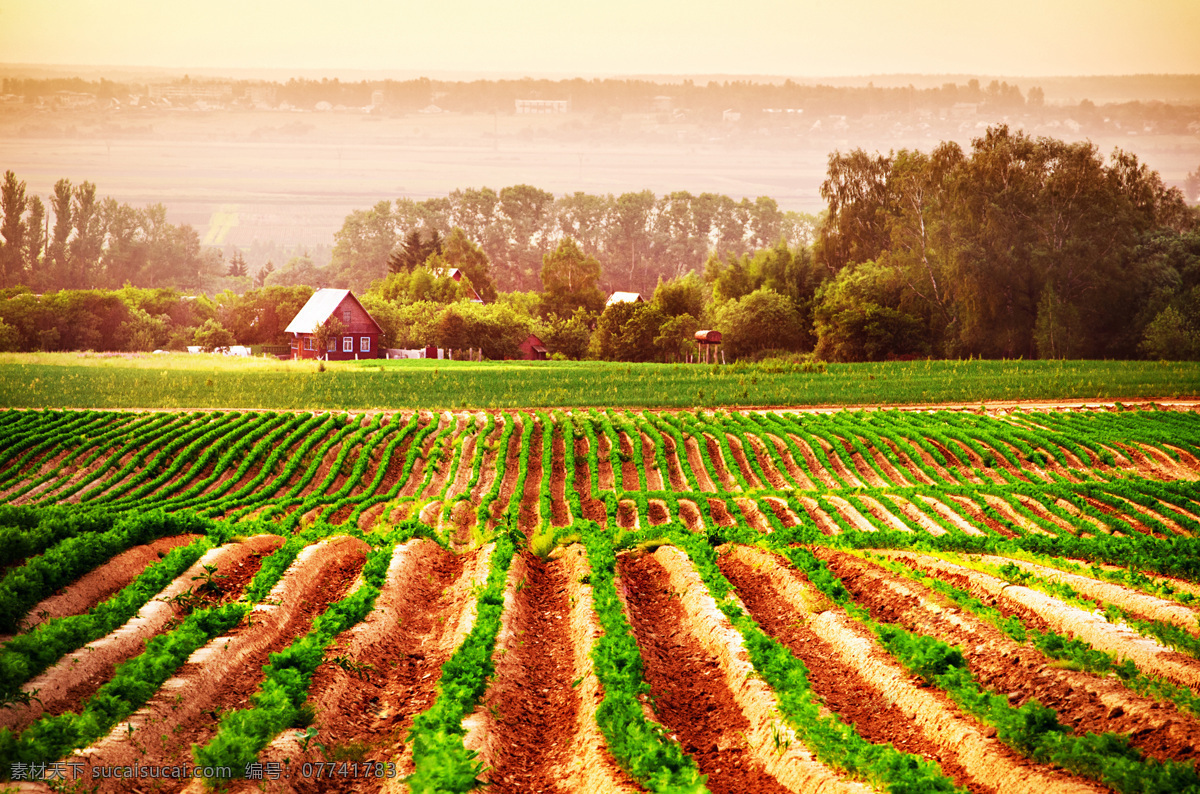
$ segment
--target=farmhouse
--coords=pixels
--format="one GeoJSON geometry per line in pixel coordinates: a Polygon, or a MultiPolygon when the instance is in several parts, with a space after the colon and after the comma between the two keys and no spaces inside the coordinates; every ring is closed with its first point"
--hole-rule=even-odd
{"type": "Polygon", "coordinates": [[[382,357],[380,341],[382,329],[348,289],[320,289],[314,293],[285,330],[289,337],[293,359],[322,357],[327,360],[345,360],[382,357]],[[329,338],[325,350],[317,350],[316,333],[318,327],[330,319],[337,319],[345,329],[341,334],[329,338]]]}

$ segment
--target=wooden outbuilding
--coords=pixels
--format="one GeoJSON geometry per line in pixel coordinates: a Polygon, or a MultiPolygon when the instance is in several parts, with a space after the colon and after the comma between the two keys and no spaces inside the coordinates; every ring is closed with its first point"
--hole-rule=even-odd
{"type": "Polygon", "coordinates": [[[719,331],[713,330],[700,330],[695,333],[695,339],[699,347],[701,356],[698,356],[698,361],[702,359],[705,363],[709,363],[710,353],[710,349],[712,352],[712,359],[713,363],[717,363],[716,352],[716,346],[720,344],[722,340],[722,335],[719,331]]]}
{"type": "Polygon", "coordinates": [[[380,344],[382,329],[349,290],[321,289],[315,292],[285,330],[289,337],[293,359],[351,360],[381,358],[384,354],[380,344]],[[325,350],[317,350],[316,337],[317,327],[334,317],[341,322],[345,329],[344,333],[329,340],[325,350]]]}
{"type": "Polygon", "coordinates": [[[520,345],[521,357],[524,360],[547,360],[547,350],[541,340],[531,333],[520,345]]]}

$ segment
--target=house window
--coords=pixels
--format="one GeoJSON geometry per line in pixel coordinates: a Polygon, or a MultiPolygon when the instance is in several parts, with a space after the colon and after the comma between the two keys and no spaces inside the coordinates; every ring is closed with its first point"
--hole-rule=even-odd
{"type": "Polygon", "coordinates": [[[314,341],[312,337],[305,337],[304,342],[304,349],[308,351],[314,350],[314,341]]]}
{"type": "Polygon", "coordinates": [[[360,352],[370,352],[370,337],[366,336],[360,337],[360,352]]]}
{"type": "Polygon", "coordinates": [[[344,337],[342,351],[348,353],[353,352],[353,337],[344,337]]]}
{"type": "Polygon", "coordinates": [[[327,341],[327,350],[330,352],[336,352],[336,337],[330,337],[327,341]]]}
{"type": "Polygon", "coordinates": [[[344,309],[342,314],[343,318],[343,323],[349,326],[351,319],[351,309],[344,309]]]}

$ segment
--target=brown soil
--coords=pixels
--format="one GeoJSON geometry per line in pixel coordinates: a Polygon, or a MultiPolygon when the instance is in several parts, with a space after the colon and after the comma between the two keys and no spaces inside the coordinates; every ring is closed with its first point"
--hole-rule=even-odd
{"type": "MultiPolygon", "coordinates": [[[[993,789],[975,784],[967,775],[953,749],[940,748],[912,728],[912,721],[881,692],[873,687],[809,628],[804,615],[796,612],[739,554],[725,554],[717,557],[721,570],[734,586],[750,614],[765,632],[787,647],[807,667],[809,684],[822,703],[849,724],[866,740],[875,744],[891,743],[898,750],[935,761],[956,784],[974,792],[989,792],[993,789]]],[[[787,569],[783,575],[799,575],[787,569]]]]}
{"type": "Polygon", "coordinates": [[[0,501],[20,502],[25,501],[35,495],[37,490],[45,489],[52,481],[48,482],[25,494],[18,500],[12,500],[8,498],[9,494],[26,486],[29,480],[34,480],[52,471],[62,463],[64,459],[76,450],[70,449],[62,449],[44,462],[39,463],[39,459],[43,458],[45,454],[49,454],[50,450],[37,456],[16,475],[12,485],[0,492],[0,501]]]}
{"type": "Polygon", "coordinates": [[[705,466],[700,453],[697,440],[692,436],[685,436],[686,455],[688,464],[701,491],[706,492],[715,492],[716,488],[705,466]]]}
{"type": "Polygon", "coordinates": [[[1155,759],[1195,762],[1200,753],[1196,737],[1200,735],[1200,720],[1177,710],[1170,702],[1143,698],[1124,688],[1117,679],[1070,670],[1055,665],[1031,645],[1017,643],[987,623],[954,607],[921,585],[890,573],[881,567],[845,553],[823,550],[818,552],[860,605],[867,607],[875,620],[898,624],[911,631],[932,635],[961,649],[971,670],[985,687],[1008,695],[1016,707],[1034,698],[1058,711],[1061,722],[1071,725],[1076,734],[1112,732],[1129,735],[1133,744],[1155,759]]]}
{"type": "Polygon", "coordinates": [[[836,448],[824,439],[817,437],[817,441],[820,445],[833,469],[834,473],[841,477],[849,487],[861,487],[865,484],[847,464],[843,458],[849,459],[844,450],[836,448]]]}
{"type": "Polygon", "coordinates": [[[661,491],[665,490],[663,474],[659,467],[655,451],[655,446],[649,437],[644,433],[639,433],[641,446],[641,452],[647,484],[647,491],[661,491]]]}
{"type": "Polygon", "coordinates": [[[626,491],[637,491],[641,490],[637,468],[633,458],[635,454],[631,440],[624,432],[618,432],[618,438],[621,462],[621,488],[626,491]]]}
{"type": "Polygon", "coordinates": [[[523,428],[514,415],[510,420],[515,422],[514,430],[510,438],[508,448],[505,452],[505,470],[497,498],[490,507],[491,516],[488,523],[488,529],[494,526],[507,509],[515,491],[520,465],[521,436],[523,432],[528,432],[528,428],[523,428]]]}
{"type": "Polygon", "coordinates": [[[915,464],[911,456],[895,442],[887,438],[882,438],[883,443],[887,444],[894,454],[904,467],[903,472],[914,484],[923,485],[939,485],[915,464]]]}
{"type": "MultiPolygon", "coordinates": [[[[437,428],[424,439],[422,448],[415,459],[406,480],[399,493],[400,498],[414,497],[424,482],[424,470],[429,464],[429,457],[436,442],[436,438],[441,431],[442,416],[438,414],[430,417],[430,422],[436,422],[437,428]]],[[[427,427],[427,422],[422,426],[427,427]]]]}
{"type": "Polygon", "coordinates": [[[456,417],[452,415],[450,421],[456,426],[445,436],[442,459],[433,462],[437,468],[433,471],[418,498],[423,499],[431,499],[436,497],[440,494],[456,467],[461,466],[461,448],[459,460],[455,461],[453,453],[456,440],[463,432],[467,421],[464,417],[456,417]]]}
{"type": "Polygon", "coordinates": [[[767,480],[767,486],[774,490],[786,490],[791,488],[785,477],[780,473],[761,439],[751,434],[746,435],[759,466],[767,480]]]}
{"type": "Polygon", "coordinates": [[[819,504],[816,500],[810,497],[799,497],[799,501],[804,508],[809,517],[823,534],[830,536],[841,534],[841,528],[836,524],[819,504]]]}
{"type": "Polygon", "coordinates": [[[662,525],[668,523],[670,519],[669,512],[665,503],[662,500],[654,499],[648,501],[648,517],[651,525],[662,525]]]}
{"type": "Polygon", "coordinates": [[[539,503],[543,469],[542,446],[542,432],[553,432],[548,428],[543,428],[541,422],[532,419],[531,426],[530,451],[518,516],[518,526],[527,538],[532,538],[538,531],[541,520],[539,503]]]}
{"type": "Polygon", "coordinates": [[[694,532],[703,531],[704,527],[703,518],[695,502],[688,500],[678,500],[678,506],[680,517],[690,531],[694,532]]]}
{"type": "Polygon", "coordinates": [[[764,501],[766,505],[785,528],[795,527],[801,524],[799,517],[795,514],[784,500],[776,497],[766,497],[764,501]]]}
{"type": "Polygon", "coordinates": [[[879,469],[883,471],[888,480],[897,487],[912,487],[914,483],[906,474],[895,466],[882,452],[877,446],[871,445],[869,447],[872,457],[879,469]]]}
{"type": "Polygon", "coordinates": [[[671,489],[678,492],[690,490],[690,486],[686,480],[678,454],[677,446],[674,438],[665,432],[662,437],[665,448],[665,454],[668,464],[668,477],[671,489]]]}
{"type": "Polygon", "coordinates": [[[611,439],[603,432],[597,432],[597,438],[598,448],[597,453],[598,485],[601,490],[613,490],[615,485],[615,476],[612,458],[612,450],[611,439]]]}
{"type": "MultiPolygon", "coordinates": [[[[384,423],[376,432],[373,439],[367,440],[370,446],[369,461],[358,481],[354,483],[346,495],[350,497],[356,497],[364,495],[368,486],[372,484],[378,474],[385,450],[392,439],[393,435],[388,424],[384,423]]],[[[394,416],[391,421],[399,423],[402,427],[399,416],[394,416]]]]}
{"type": "MultiPolygon", "coordinates": [[[[414,540],[397,549],[374,611],[361,623],[336,638],[313,677],[308,702],[315,707],[319,740],[332,752],[361,753],[364,761],[405,764],[405,741],[415,716],[430,707],[436,699],[440,670],[457,644],[450,635],[462,614],[473,604],[471,576],[465,563],[473,557],[452,555],[428,540],[414,540]]],[[[306,761],[318,762],[326,759],[313,747],[306,753],[288,732],[276,739],[260,757],[281,762],[290,757],[293,771],[288,781],[290,790],[301,792],[378,790],[380,781],[359,777],[302,777],[296,767],[306,761]]],[[[411,773],[410,762],[401,768],[401,774],[411,773]]]]}
{"type": "Polygon", "coordinates": [[[734,526],[735,522],[724,500],[716,498],[710,498],[707,500],[711,519],[719,526],[734,526]]]}
{"type": "Polygon", "coordinates": [[[922,447],[909,440],[909,446],[913,453],[918,456],[922,463],[928,468],[932,469],[946,483],[953,485],[961,484],[962,480],[959,476],[957,470],[953,471],[946,467],[954,465],[954,457],[943,450],[942,454],[947,458],[947,466],[940,464],[922,447]]]}
{"type": "Polygon", "coordinates": [[[806,469],[810,472],[819,480],[821,485],[827,488],[837,488],[841,487],[818,461],[807,442],[793,434],[788,434],[790,440],[801,454],[806,469]]]}
{"type": "Polygon", "coordinates": [[[839,455],[843,456],[850,461],[850,465],[860,480],[872,487],[888,487],[889,483],[885,482],[858,450],[854,448],[849,440],[839,438],[842,448],[837,450],[839,455]]]}
{"type": "MultiPolygon", "coordinates": [[[[406,436],[394,450],[374,495],[381,495],[389,493],[396,485],[402,473],[402,468],[413,438],[419,430],[415,429],[406,436]]],[[[393,417],[393,421],[399,424],[401,428],[398,432],[402,432],[402,428],[406,425],[410,418],[398,414],[393,417]]]]}
{"type": "Polygon", "coordinates": [[[912,528],[900,519],[883,504],[872,497],[860,496],[858,500],[879,525],[885,528],[903,532],[913,532],[912,528]]]}
{"type": "Polygon", "coordinates": [[[147,640],[163,631],[186,614],[182,605],[170,600],[198,587],[195,578],[204,573],[203,564],[217,565],[221,593],[201,594],[202,604],[211,605],[237,598],[260,567],[262,558],[279,547],[283,541],[275,535],[259,535],[242,542],[211,550],[141,608],[133,618],[117,630],[66,655],[53,666],[25,685],[27,691],[38,690],[40,700],[0,711],[0,725],[19,731],[41,716],[62,714],[90,697],[111,678],[117,665],[142,651],[147,640]]]}
{"type": "Polygon", "coordinates": [[[466,419],[466,427],[479,426],[476,430],[463,439],[453,481],[446,490],[446,496],[448,500],[464,493],[473,471],[473,465],[476,455],[483,425],[483,420],[469,415],[466,419]]]}
{"type": "Polygon", "coordinates": [[[477,505],[490,488],[497,473],[496,463],[500,453],[499,446],[499,439],[504,429],[504,422],[498,418],[494,425],[493,430],[484,443],[485,452],[480,467],[480,475],[471,494],[470,503],[477,505]]]}
{"type": "Polygon", "coordinates": [[[812,480],[800,467],[796,462],[787,446],[782,439],[774,435],[766,435],[767,439],[771,442],[784,466],[787,473],[797,488],[803,490],[814,490],[818,487],[812,480]]]}
{"type": "Polygon", "coordinates": [[[25,632],[47,620],[65,616],[85,613],[93,607],[117,593],[133,581],[148,567],[166,555],[171,549],[189,544],[201,536],[188,534],[161,538],[145,545],[135,546],[117,555],[58,592],[34,606],[22,622],[25,632]]]}
{"type": "Polygon", "coordinates": [[[898,511],[910,524],[918,527],[932,535],[937,536],[946,534],[946,530],[925,514],[909,501],[899,496],[889,493],[886,498],[891,507],[898,511]]]}
{"type": "Polygon", "coordinates": [[[580,498],[584,519],[594,521],[603,527],[607,522],[607,512],[604,502],[592,497],[590,471],[588,465],[589,458],[588,443],[586,438],[577,438],[575,442],[575,476],[574,481],[575,489],[580,498]]]}
{"type": "Polygon", "coordinates": [[[618,505],[616,520],[618,526],[622,528],[629,529],[637,528],[638,524],[638,513],[636,503],[631,500],[619,500],[618,505]]]}
{"type": "Polygon", "coordinates": [[[706,433],[703,437],[709,459],[714,467],[717,478],[723,490],[730,492],[741,492],[740,487],[730,472],[719,444],[715,438],[706,433]]]}
{"type": "Polygon", "coordinates": [[[676,594],[670,586],[667,573],[654,555],[622,555],[618,560],[617,570],[628,593],[627,610],[643,661],[645,678],[651,689],[650,701],[658,718],[696,762],[702,774],[708,775],[708,788],[715,793],[783,792],[784,788],[764,770],[750,752],[744,737],[752,728],[726,685],[719,660],[705,650],[689,631],[678,629],[689,622],[676,594]]]}
{"type": "Polygon", "coordinates": [[[477,712],[484,722],[481,756],[490,768],[486,775],[489,792],[556,792],[556,768],[564,766],[576,730],[579,696],[574,686],[575,663],[571,640],[565,568],[562,561],[545,561],[527,551],[514,559],[501,633],[497,639],[495,676],[477,712]]]}
{"type": "Polygon", "coordinates": [[[1200,663],[1195,658],[1170,649],[1120,624],[1111,624],[1093,612],[1063,603],[1037,590],[1009,583],[996,577],[932,557],[889,551],[888,555],[949,581],[985,603],[995,607],[1006,616],[1016,616],[1033,629],[1050,630],[1079,639],[1102,651],[1133,660],[1145,674],[1161,676],[1177,684],[1194,688],[1200,686],[1200,663]]]}
{"type": "Polygon", "coordinates": [[[552,525],[556,527],[568,526],[571,522],[571,517],[566,495],[565,444],[562,427],[556,427],[552,441],[551,479],[550,483],[551,491],[552,525]]]}
{"type": "Polygon", "coordinates": [[[761,511],[759,507],[752,499],[744,498],[736,498],[735,502],[745,518],[750,527],[761,533],[766,534],[771,533],[773,529],[761,511]]]}
{"type": "Polygon", "coordinates": [[[945,504],[955,512],[967,517],[978,524],[982,524],[1003,537],[1010,539],[1016,537],[1016,533],[984,513],[977,503],[965,497],[953,495],[948,495],[945,504]]]}
{"type": "Polygon", "coordinates": [[[726,435],[727,440],[735,463],[738,467],[743,477],[750,487],[756,489],[761,489],[763,484],[750,465],[740,439],[731,435],[726,435]]]}
{"type": "Polygon", "coordinates": [[[831,494],[824,497],[826,501],[851,527],[864,532],[875,532],[878,528],[852,504],[837,496],[831,494]]]}
{"type": "MultiPolygon", "coordinates": [[[[261,683],[270,654],[282,650],[307,631],[315,617],[346,594],[366,558],[366,543],[342,537],[319,551],[304,550],[277,589],[280,607],[257,607],[251,618],[252,625],[245,622],[195,653],[141,710],[130,719],[131,732],[119,726],[107,737],[70,760],[85,763],[84,777],[91,777],[90,767],[131,764],[166,765],[179,758],[179,749],[195,743],[204,744],[216,734],[216,713],[249,707],[249,700],[261,683]]],[[[126,781],[102,781],[100,791],[128,792],[126,781]]],[[[161,791],[179,791],[187,780],[164,780],[161,791]]]]}

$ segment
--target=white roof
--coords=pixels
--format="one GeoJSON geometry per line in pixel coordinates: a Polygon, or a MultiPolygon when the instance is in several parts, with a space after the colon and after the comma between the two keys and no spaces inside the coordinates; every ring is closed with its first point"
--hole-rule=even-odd
{"type": "Polygon", "coordinates": [[[316,327],[327,319],[350,292],[345,289],[319,289],[310,298],[287,327],[284,333],[315,333],[316,327]]]}
{"type": "Polygon", "coordinates": [[[606,306],[612,305],[618,303],[644,302],[640,294],[635,292],[614,292],[606,302],[606,306]]]}

